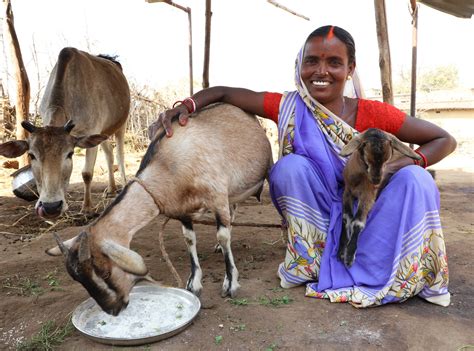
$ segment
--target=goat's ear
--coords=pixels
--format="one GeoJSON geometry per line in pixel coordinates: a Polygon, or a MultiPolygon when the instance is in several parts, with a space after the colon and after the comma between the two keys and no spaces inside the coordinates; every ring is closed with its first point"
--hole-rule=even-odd
{"type": "Polygon", "coordinates": [[[15,158],[20,156],[26,152],[29,148],[27,141],[23,140],[15,140],[13,141],[9,141],[0,145],[0,155],[9,158],[15,158]]]}
{"type": "Polygon", "coordinates": [[[361,135],[363,134],[360,134],[356,136],[344,146],[341,150],[339,154],[344,157],[351,155],[354,152],[360,147],[361,143],[361,135]]]}
{"type": "Polygon", "coordinates": [[[89,241],[88,234],[85,232],[80,232],[82,233],[78,236],[79,244],[78,255],[79,263],[82,263],[87,260],[91,258],[91,254],[89,245],[89,241]]]}
{"type": "Polygon", "coordinates": [[[387,133],[389,136],[392,147],[404,155],[413,159],[420,160],[421,160],[421,156],[416,153],[415,151],[405,144],[400,141],[399,139],[392,135],[387,133]]]}
{"type": "Polygon", "coordinates": [[[73,244],[77,237],[77,236],[70,239],[64,242],[61,239],[55,232],[53,235],[58,245],[58,246],[52,248],[45,251],[47,255],[54,256],[59,256],[62,254],[66,257],[69,252],[69,250],[73,244]]]}
{"type": "Polygon", "coordinates": [[[144,276],[147,274],[148,270],[144,262],[142,257],[137,253],[110,240],[105,240],[101,246],[102,252],[106,255],[112,260],[121,268],[125,271],[139,276],[144,276]]]}

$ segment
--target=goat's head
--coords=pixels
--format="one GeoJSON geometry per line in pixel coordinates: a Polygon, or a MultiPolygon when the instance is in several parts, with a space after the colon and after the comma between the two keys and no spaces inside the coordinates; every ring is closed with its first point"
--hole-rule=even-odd
{"type": "Polygon", "coordinates": [[[409,147],[401,142],[398,138],[391,134],[375,128],[371,128],[353,138],[350,142],[343,147],[340,153],[341,156],[348,156],[357,151],[356,157],[358,157],[361,163],[365,168],[367,172],[369,180],[372,184],[377,185],[382,181],[382,177],[386,164],[392,157],[395,150],[408,157],[419,160],[421,157],[409,147]]]}
{"type": "Polygon", "coordinates": [[[46,253],[53,256],[64,255],[67,270],[71,277],[83,285],[83,286],[105,312],[117,316],[128,304],[130,291],[139,280],[152,280],[147,274],[147,268],[141,256],[135,252],[110,240],[104,240],[97,244],[86,231],[82,233],[64,243],[55,233],[55,237],[58,246],[46,251],[46,253]]]}
{"type": "Polygon", "coordinates": [[[27,121],[23,121],[22,125],[30,134],[27,140],[18,140],[10,141],[0,145],[0,155],[12,158],[18,157],[27,152],[31,163],[31,167],[39,193],[39,198],[35,206],[36,212],[40,217],[47,218],[53,218],[57,217],[67,209],[65,195],[73,167],[72,158],[75,146],[85,148],[95,147],[108,137],[100,134],[82,137],[74,137],[70,133],[74,126],[71,120],[62,127],[51,127],[53,126],[39,127],[35,126],[27,121]]]}

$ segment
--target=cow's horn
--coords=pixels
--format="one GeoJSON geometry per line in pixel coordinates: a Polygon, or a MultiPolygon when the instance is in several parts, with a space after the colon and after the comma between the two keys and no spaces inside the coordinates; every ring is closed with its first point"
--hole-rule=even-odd
{"type": "Polygon", "coordinates": [[[22,121],[21,124],[24,129],[31,133],[34,133],[37,129],[37,127],[33,125],[30,121],[24,120],[26,121],[22,121]]]}
{"type": "Polygon", "coordinates": [[[68,120],[64,126],[64,130],[68,133],[72,132],[71,131],[75,126],[75,125],[71,119],[69,120],[68,120]]]}

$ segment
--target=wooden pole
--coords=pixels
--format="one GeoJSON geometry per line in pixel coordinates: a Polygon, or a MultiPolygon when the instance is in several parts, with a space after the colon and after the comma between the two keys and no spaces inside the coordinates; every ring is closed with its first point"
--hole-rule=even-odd
{"type": "Polygon", "coordinates": [[[412,25],[412,56],[411,79],[411,89],[410,112],[410,116],[416,117],[416,95],[417,73],[417,39],[418,17],[418,5],[416,4],[416,0],[410,0],[411,5],[412,25]]]}
{"type": "Polygon", "coordinates": [[[379,49],[379,63],[381,74],[383,101],[393,105],[393,95],[391,71],[391,64],[389,43],[385,5],[385,0],[374,0],[375,11],[377,30],[377,34],[379,49]]]}
{"type": "Polygon", "coordinates": [[[203,79],[202,87],[204,89],[209,87],[209,73],[210,51],[210,47],[211,25],[211,18],[212,14],[211,7],[211,0],[206,0],[205,21],[205,39],[204,56],[203,79]]]}
{"type": "Polygon", "coordinates": [[[186,11],[188,15],[189,35],[189,45],[188,43],[189,51],[189,71],[190,91],[190,96],[194,95],[193,94],[193,58],[192,37],[192,23],[191,8],[187,7],[186,11]]]}
{"type": "MultiPolygon", "coordinates": [[[[25,140],[27,137],[27,132],[21,125],[22,121],[28,120],[29,110],[30,90],[30,86],[27,73],[25,68],[17,35],[15,29],[13,12],[10,0],[3,0],[6,9],[6,13],[5,17],[7,30],[10,41],[10,46],[11,58],[15,72],[15,79],[17,87],[16,106],[16,138],[19,140],[25,140]]],[[[20,168],[29,163],[26,153],[23,156],[19,158],[19,164],[20,168]]]]}

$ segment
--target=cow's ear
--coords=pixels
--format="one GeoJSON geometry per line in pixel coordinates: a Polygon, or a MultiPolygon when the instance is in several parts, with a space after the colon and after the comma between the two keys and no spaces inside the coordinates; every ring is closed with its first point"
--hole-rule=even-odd
{"type": "Polygon", "coordinates": [[[27,142],[23,140],[15,140],[13,141],[9,141],[0,145],[0,155],[1,155],[8,158],[15,158],[20,156],[26,152],[29,148],[29,147],[27,142]]]}
{"type": "Polygon", "coordinates": [[[103,134],[95,134],[90,136],[78,137],[76,139],[75,146],[82,148],[91,148],[97,146],[102,142],[108,138],[108,136],[103,134]]]}

